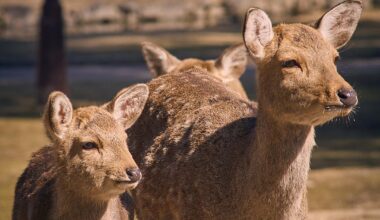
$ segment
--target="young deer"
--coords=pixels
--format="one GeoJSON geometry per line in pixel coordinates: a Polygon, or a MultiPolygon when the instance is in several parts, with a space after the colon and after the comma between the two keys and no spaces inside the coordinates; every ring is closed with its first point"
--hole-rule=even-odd
{"type": "Polygon", "coordinates": [[[132,128],[128,131],[132,154],[144,173],[144,179],[133,193],[138,219],[305,219],[307,215],[306,184],[308,175],[311,151],[314,145],[314,126],[322,124],[336,117],[348,115],[357,103],[357,97],[354,90],[339,74],[334,63],[338,55],[337,48],[341,48],[351,37],[357,25],[362,10],[361,1],[347,1],[338,5],[325,14],[313,27],[301,24],[281,24],[273,28],[267,15],[261,10],[253,8],[248,11],[245,22],[244,39],[250,54],[256,61],[258,70],[258,97],[259,109],[255,108],[226,89],[224,85],[206,74],[203,68],[195,68],[162,76],[152,80],[149,84],[151,93],[141,117],[132,128]]]}
{"type": "Polygon", "coordinates": [[[132,202],[126,191],[135,188],[141,179],[141,173],[131,155],[126,142],[127,136],[125,130],[135,123],[142,111],[149,93],[147,85],[139,84],[120,91],[111,102],[101,107],[92,106],[80,108],[73,110],[72,105],[67,97],[62,92],[54,92],[50,94],[43,117],[46,130],[52,144],[43,148],[34,154],[28,166],[20,177],[16,186],[13,214],[13,219],[33,219],[38,220],[51,219],[126,219],[133,214],[132,202]]]}
{"type": "Polygon", "coordinates": [[[243,99],[249,99],[239,79],[246,69],[248,57],[247,50],[243,43],[225,49],[220,57],[215,60],[202,60],[194,58],[191,58],[180,60],[161,47],[150,42],[145,42],[141,44],[144,58],[153,77],[157,77],[172,72],[182,72],[195,66],[197,66],[205,69],[207,73],[216,77],[221,80],[226,87],[239,94],[243,99]]]}

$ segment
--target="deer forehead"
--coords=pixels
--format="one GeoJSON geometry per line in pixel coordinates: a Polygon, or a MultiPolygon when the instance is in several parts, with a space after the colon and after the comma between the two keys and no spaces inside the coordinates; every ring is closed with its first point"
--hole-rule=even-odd
{"type": "Polygon", "coordinates": [[[79,130],[79,134],[82,131],[90,131],[94,135],[103,136],[103,138],[112,139],[116,139],[117,137],[124,138],[126,135],[122,127],[114,118],[109,112],[101,108],[97,107],[86,107],[84,108],[80,108],[74,111],[73,124],[76,130],[79,130]]]}
{"type": "Polygon", "coordinates": [[[309,26],[302,24],[281,24],[274,28],[274,30],[277,36],[278,42],[279,47],[277,52],[281,54],[282,53],[294,53],[293,56],[301,55],[303,56],[316,58],[316,57],[329,59],[333,56],[336,56],[338,53],[334,47],[323,38],[319,31],[309,26]]]}

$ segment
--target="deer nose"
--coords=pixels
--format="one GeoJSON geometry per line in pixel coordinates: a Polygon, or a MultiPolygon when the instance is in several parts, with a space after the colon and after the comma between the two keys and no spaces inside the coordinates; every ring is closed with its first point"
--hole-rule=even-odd
{"type": "Polygon", "coordinates": [[[136,182],[140,180],[142,176],[141,173],[140,169],[138,168],[130,168],[126,170],[126,173],[131,183],[132,182],[136,182]]]}
{"type": "Polygon", "coordinates": [[[358,101],[356,92],[355,91],[355,90],[350,89],[346,89],[342,88],[344,89],[339,89],[337,94],[342,104],[348,107],[352,107],[356,105],[358,101]]]}

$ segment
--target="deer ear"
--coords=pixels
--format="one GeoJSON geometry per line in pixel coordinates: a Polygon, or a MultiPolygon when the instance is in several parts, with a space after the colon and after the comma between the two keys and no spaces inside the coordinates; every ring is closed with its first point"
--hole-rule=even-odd
{"type": "Polygon", "coordinates": [[[354,32],[356,28],[361,15],[362,10],[362,6],[361,1],[354,0],[350,0],[341,3],[336,6],[323,15],[316,23],[315,26],[320,32],[325,39],[329,42],[337,49],[343,47],[350,39],[354,32]]]}
{"type": "Polygon", "coordinates": [[[256,8],[252,8],[248,10],[246,15],[244,24],[243,35],[244,42],[249,52],[254,59],[261,59],[265,57],[264,50],[265,46],[269,44],[273,38],[274,34],[273,35],[272,25],[271,21],[268,16],[265,12],[256,8]]]}
{"type": "Polygon", "coordinates": [[[139,84],[126,88],[117,93],[117,94],[112,101],[102,107],[109,111],[120,124],[126,129],[132,126],[141,114],[144,108],[146,102],[149,95],[149,90],[147,85],[143,84],[139,84]]]}
{"type": "Polygon", "coordinates": [[[246,67],[248,58],[247,55],[247,50],[244,44],[239,44],[234,46],[233,46],[226,49],[220,57],[216,60],[215,65],[217,68],[221,70],[221,72],[225,78],[232,78],[239,79],[241,75],[245,72],[246,67]]]}
{"type": "Polygon", "coordinates": [[[70,101],[66,95],[61,92],[53,92],[49,95],[47,103],[45,107],[43,118],[45,126],[48,136],[52,139],[62,139],[64,135],[68,130],[72,120],[73,116],[73,110],[72,105],[70,101]]]}
{"type": "Polygon", "coordinates": [[[144,42],[140,45],[142,45],[142,50],[144,58],[148,66],[149,70],[153,77],[156,77],[167,73],[171,71],[178,65],[180,61],[166,50],[163,48],[150,42],[144,42]]]}

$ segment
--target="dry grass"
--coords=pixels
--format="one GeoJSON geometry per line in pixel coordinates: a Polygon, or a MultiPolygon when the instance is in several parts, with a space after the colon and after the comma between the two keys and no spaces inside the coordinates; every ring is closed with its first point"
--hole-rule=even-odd
{"type": "Polygon", "coordinates": [[[0,121],[0,165],[0,219],[10,219],[11,211],[13,203],[13,197],[15,184],[19,175],[25,167],[31,154],[46,143],[46,139],[43,132],[41,120],[31,119],[7,119],[1,118],[0,121]]]}
{"type": "Polygon", "coordinates": [[[314,170],[311,174],[309,179],[308,188],[309,206],[310,210],[326,210],[331,209],[335,210],[344,209],[373,209],[380,208],[380,168],[328,168],[330,169],[314,170]]]}
{"type": "Polygon", "coordinates": [[[309,214],[308,219],[311,220],[376,220],[380,219],[380,210],[379,208],[377,209],[350,209],[328,210],[322,210],[311,212],[309,214]]]}

